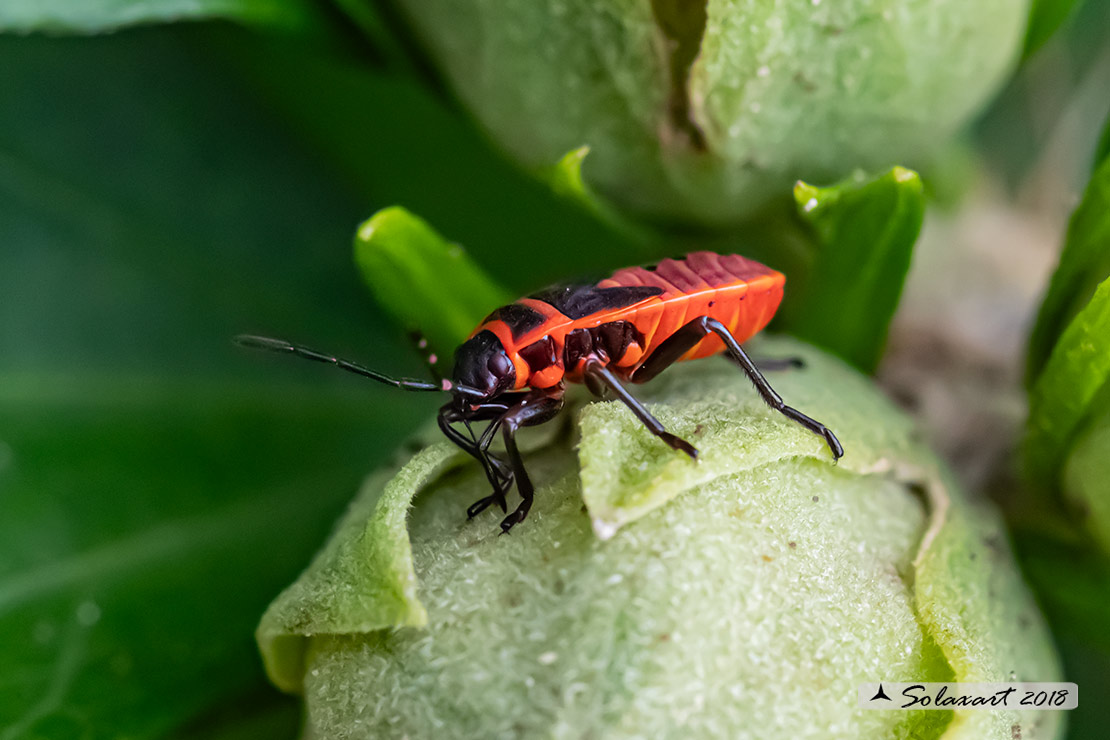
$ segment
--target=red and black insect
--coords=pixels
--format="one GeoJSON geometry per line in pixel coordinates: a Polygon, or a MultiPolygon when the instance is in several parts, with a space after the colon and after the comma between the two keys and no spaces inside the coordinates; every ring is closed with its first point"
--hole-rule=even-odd
{"type": "Polygon", "coordinates": [[[697,451],[690,443],[670,433],[624,386],[624,382],[643,383],[677,361],[701,358],[724,351],[748,375],[766,404],[825,439],[835,461],[844,453],[840,442],[829,428],[784,403],[740,345],[765,327],[782,301],[784,275],[742,256],[697,252],[679,260],[667,259],[653,266],[622,269],[596,284],[555,286],[493,311],[456,351],[453,378],[436,383],[392,378],[348,361],[280,340],[250,336],[236,338],[242,344],[323,362],[405,390],[450,392],[453,398],[439,410],[438,422],[446,437],[481,463],[494,492],[470,506],[467,513],[471,518],[495,503],[507,514],[506,495],[515,480],[522,502],[500,524],[505,533],[527,516],[535,492],[514,439],[518,429],[550,421],[561,410],[566,382],[583,382],[597,395],[610,391],[625,404],[650,431],[668,445],[696,459],[697,451]],[[501,430],[508,458],[507,462],[488,450],[497,431],[501,430]],[[479,436],[472,432],[470,422],[491,422],[479,436]]]}

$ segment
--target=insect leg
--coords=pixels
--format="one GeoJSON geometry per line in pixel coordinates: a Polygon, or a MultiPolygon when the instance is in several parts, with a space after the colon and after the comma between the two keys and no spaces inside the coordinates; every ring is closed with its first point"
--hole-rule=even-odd
{"type": "Polygon", "coordinates": [[[711,331],[722,339],[733,361],[740,366],[748,376],[765,402],[774,409],[823,438],[826,442],[835,461],[843,455],[843,447],[833,432],[819,422],[784,403],[727,328],[717,320],[703,316],[689,322],[661,344],[633,375],[634,382],[642,382],[653,377],[679,358],[711,331]]]}
{"type": "Polygon", "coordinates": [[[487,464],[494,468],[502,483],[495,484],[494,493],[482,498],[470,505],[467,509],[467,518],[471,519],[478,515],[492,504],[497,504],[503,512],[507,512],[506,494],[511,487],[513,480],[513,473],[511,468],[507,468],[506,463],[485,452],[487,464]]]}
{"type": "Polygon", "coordinates": [[[465,452],[479,461],[494,491],[490,496],[482,499],[480,508],[476,503],[468,512],[469,516],[474,516],[492,503],[498,503],[503,511],[507,511],[507,504],[505,500],[505,494],[511,484],[511,475],[506,479],[506,473],[502,470],[500,465],[495,465],[486,452],[482,450],[474,443],[456,430],[441,422],[440,426],[449,440],[465,452]]]}
{"type": "Polygon", "coordinates": [[[490,479],[494,489],[492,494],[476,501],[467,508],[467,518],[471,519],[478,515],[492,504],[497,504],[503,512],[507,512],[507,506],[506,495],[511,488],[514,478],[513,470],[509,465],[488,451],[489,440],[483,435],[483,439],[478,442],[477,446],[479,458],[486,467],[488,478],[490,467],[497,478],[497,483],[490,479]]]}
{"type": "Polygon", "coordinates": [[[675,331],[654,350],[641,364],[632,375],[630,379],[635,383],[643,383],[652,379],[679,359],[705,337],[707,330],[699,323],[700,319],[695,319],[675,331]]]}
{"type": "Polygon", "coordinates": [[[494,484],[494,494],[482,499],[468,507],[468,518],[473,518],[492,503],[497,503],[503,511],[508,511],[504,496],[512,486],[514,475],[512,468],[506,462],[487,451],[501,425],[504,415],[513,407],[530,396],[531,392],[521,392],[501,395],[497,402],[480,405],[476,412],[478,416],[470,420],[491,420],[476,442],[477,449],[484,457],[484,462],[494,469],[503,485],[494,484]]]}
{"type": "Polygon", "coordinates": [[[501,522],[502,533],[508,533],[514,525],[524,520],[533,504],[534,488],[525,468],[515,440],[516,431],[522,427],[535,426],[553,419],[563,407],[564,401],[562,392],[553,395],[548,391],[539,391],[536,396],[527,398],[502,417],[501,424],[503,438],[522,501],[515,510],[501,522]]]}
{"type": "MultiPolygon", "coordinates": [[[[805,361],[799,357],[771,358],[758,357],[753,359],[754,364],[763,372],[775,372],[793,369],[801,369],[805,368],[805,361]]],[[[728,358],[735,364],[740,365],[740,363],[729,353],[728,358]]]]}
{"type": "MultiPolygon", "coordinates": [[[[465,452],[480,462],[493,490],[492,494],[471,506],[468,510],[468,516],[474,516],[492,503],[497,503],[504,511],[508,511],[505,496],[512,483],[512,471],[505,469],[505,464],[488,454],[487,449],[489,442],[485,441],[484,445],[467,437],[452,426],[452,423],[463,420],[463,416],[453,404],[449,403],[442,407],[437,417],[437,421],[441,430],[448,439],[465,452]]],[[[509,408],[504,404],[499,403],[481,405],[465,418],[473,420],[489,419],[492,413],[503,415],[509,408]]]]}
{"type": "MultiPolygon", "coordinates": [[[[598,360],[591,359],[586,362],[584,371],[587,376],[592,376],[609,388],[633,413],[648,429],[652,433],[661,439],[672,448],[684,452],[695,460],[697,456],[697,450],[688,442],[666,431],[662,423],[657,420],[620,382],[616,375],[598,360]]],[[[661,345],[659,349],[663,349],[665,345],[661,345]]],[[[677,355],[685,353],[685,349],[677,355]]]]}
{"type": "MultiPolygon", "coordinates": [[[[695,319],[677,330],[648,357],[635,372],[631,378],[634,383],[641,383],[649,381],[684,355],[706,336],[710,330],[700,324],[700,319],[695,319]]],[[[754,365],[765,371],[777,371],[795,368],[802,368],[806,365],[801,358],[759,358],[754,365]]],[[[742,368],[743,364],[730,353],[728,359],[742,368]]]]}
{"type": "Polygon", "coordinates": [[[844,453],[843,447],[833,432],[824,425],[790,406],[786,405],[747,355],[728,329],[718,321],[710,318],[702,317],[707,330],[715,333],[724,341],[729,352],[751,380],[766,403],[784,415],[825,439],[834,460],[838,460],[844,453]]]}

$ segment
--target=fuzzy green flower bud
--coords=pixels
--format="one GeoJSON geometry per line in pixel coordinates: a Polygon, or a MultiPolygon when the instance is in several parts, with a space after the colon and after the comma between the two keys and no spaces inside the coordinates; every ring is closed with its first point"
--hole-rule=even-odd
{"type": "Polygon", "coordinates": [[[568,151],[587,144],[593,153],[585,169],[589,182],[603,198],[646,217],[726,225],[750,213],[771,194],[786,192],[795,179],[838,180],[855,168],[878,170],[897,163],[914,163],[974,114],[1000,85],[1020,51],[1028,0],[936,0],[929,2],[842,0],[712,0],[708,2],[601,0],[499,0],[495,2],[444,0],[400,0],[399,4],[422,44],[462,101],[499,144],[528,167],[548,167],[568,151]]]}
{"type": "Polygon", "coordinates": [[[693,441],[702,453],[696,463],[657,442],[618,402],[583,404],[530,440],[527,462],[538,491],[532,514],[508,536],[501,536],[493,513],[465,521],[465,506],[487,493],[483,474],[442,441],[420,452],[398,472],[372,476],[316,562],[270,606],[257,632],[266,667],[277,686],[306,697],[306,737],[353,738],[603,737],[962,738],[1009,740],[1016,724],[1026,739],[1057,737],[1060,712],[965,711],[889,712],[857,709],[856,686],[863,681],[1046,681],[1059,679],[1059,667],[1044,626],[1019,577],[995,514],[965,498],[933,457],[916,441],[912,426],[861,377],[837,361],[795,341],[773,340],[758,346],[764,355],[802,355],[808,367],[773,376],[784,398],[834,427],[848,452],[835,466],[822,440],[765,407],[737,368],[718,358],[678,366],[641,390],[667,428],[693,441]]]}

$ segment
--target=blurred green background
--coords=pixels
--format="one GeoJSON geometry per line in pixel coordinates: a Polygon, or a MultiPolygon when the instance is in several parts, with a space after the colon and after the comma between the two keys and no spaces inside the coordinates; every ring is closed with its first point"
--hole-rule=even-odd
{"type": "MultiPolygon", "coordinates": [[[[379,208],[401,202],[470,252],[495,278],[520,293],[558,278],[644,261],[655,251],[683,252],[685,238],[651,246],[621,236],[500,157],[449,100],[432,71],[406,53],[412,43],[366,18],[361,35],[336,13],[317,20],[312,32],[252,31],[224,21],[134,28],[88,37],[0,34],[0,687],[0,739],[120,736],[291,737],[296,733],[298,706],[266,685],[251,634],[264,606],[306,563],[366,473],[388,459],[435,407],[435,399],[396,394],[305,363],[265,362],[232,346],[230,336],[246,331],[299,339],[392,373],[420,376],[423,370],[399,329],[373,304],[353,267],[350,246],[355,226],[379,208]]],[[[1070,116],[1080,116],[1080,151],[1061,154],[1052,173],[1077,193],[1085,181],[1101,97],[1088,89],[1108,69],[1108,4],[1092,0],[1019,73],[931,181],[941,209],[953,207],[978,171],[994,172],[1016,202],[1070,116]]],[[[1094,645],[1066,630],[1058,631],[1070,678],[1085,688],[1071,736],[1101,738],[1109,715],[1095,700],[1107,691],[1108,644],[1094,645]]]]}

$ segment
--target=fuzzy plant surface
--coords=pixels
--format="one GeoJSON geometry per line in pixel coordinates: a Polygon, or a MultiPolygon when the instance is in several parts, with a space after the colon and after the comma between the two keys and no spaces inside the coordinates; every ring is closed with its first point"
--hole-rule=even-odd
{"type": "Polygon", "coordinates": [[[372,475],[316,560],[268,609],[256,633],[268,673],[282,690],[305,695],[305,738],[472,737],[999,738],[1055,738],[1063,730],[1060,713],[957,711],[890,712],[857,709],[856,686],[863,681],[1045,681],[1059,679],[1060,669],[1046,629],[1014,566],[1001,525],[992,510],[967,498],[916,437],[913,426],[861,376],[838,360],[795,340],[772,339],[754,346],[760,356],[800,356],[807,367],[774,374],[771,380],[788,401],[832,426],[847,452],[835,466],[823,441],[764,406],[741,372],[720,357],[679,366],[638,391],[668,428],[694,442],[702,454],[696,463],[662,445],[618,402],[580,402],[529,440],[526,461],[539,490],[531,515],[506,537],[490,512],[467,522],[464,511],[488,486],[480,472],[445,441],[426,446],[401,468],[372,475]]]}
{"type": "Polygon", "coordinates": [[[398,4],[426,52],[466,106],[502,147],[531,168],[542,168],[586,142],[593,152],[585,174],[603,198],[650,219],[725,225],[752,213],[770,194],[785,191],[796,178],[837,179],[856,168],[877,169],[902,161],[917,162],[976,112],[998,88],[1018,57],[1029,6],[1027,0],[849,1],[704,0],[700,2],[605,0],[471,0],[401,0],[398,4]]]}

